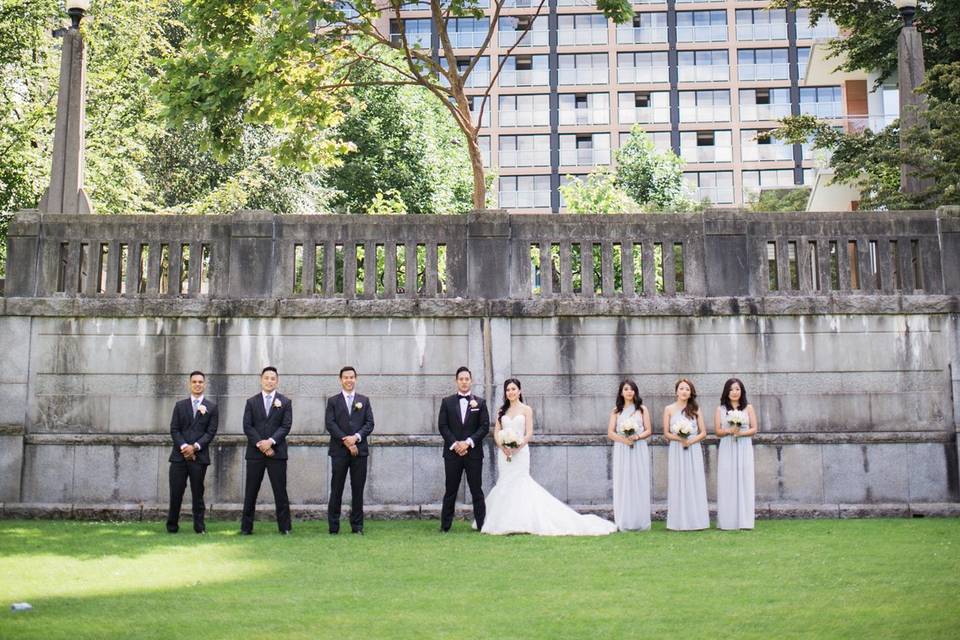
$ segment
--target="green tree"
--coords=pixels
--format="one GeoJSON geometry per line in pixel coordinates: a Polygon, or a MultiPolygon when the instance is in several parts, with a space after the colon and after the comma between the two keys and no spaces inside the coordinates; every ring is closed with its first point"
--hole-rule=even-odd
{"type": "MultiPolygon", "coordinates": [[[[849,71],[858,70],[876,71],[880,73],[879,83],[897,73],[897,40],[902,23],[898,10],[892,0],[776,0],[776,6],[786,7],[790,2],[797,8],[808,8],[814,24],[826,15],[838,26],[845,36],[832,40],[829,46],[841,69],[849,71]]],[[[932,0],[918,3],[915,24],[923,39],[925,62],[928,68],[941,64],[947,64],[960,60],[960,3],[953,0],[932,0]]]]}
{"type": "Polygon", "coordinates": [[[641,208],[616,184],[616,177],[605,168],[600,168],[590,173],[584,178],[573,178],[566,184],[560,186],[560,191],[564,198],[566,208],[569,212],[577,214],[600,214],[637,212],[641,208]]]}
{"type": "MultiPolygon", "coordinates": [[[[477,0],[388,0],[342,0],[338,2],[311,3],[294,0],[188,0],[184,17],[191,33],[181,54],[168,65],[165,101],[174,122],[203,121],[211,135],[208,142],[220,151],[236,147],[243,123],[269,124],[287,136],[277,150],[285,161],[311,160],[314,165],[335,163],[337,156],[346,150],[344,142],[329,134],[339,118],[339,95],[343,90],[369,83],[355,75],[367,62],[383,66],[399,78],[394,80],[375,80],[375,84],[416,84],[431,92],[450,114],[464,138],[472,172],[472,206],[479,210],[486,205],[486,183],[478,137],[479,129],[465,87],[487,86],[477,111],[487,109],[490,90],[514,47],[510,48],[491,67],[487,83],[477,84],[479,60],[489,60],[487,50],[506,0],[491,0],[489,26],[476,53],[458,57],[446,27],[451,18],[480,18],[484,12],[477,0]],[[424,9],[427,3],[440,48],[436,58],[400,28],[398,34],[383,33],[384,18],[398,20],[404,7],[424,9]]],[[[630,0],[597,0],[597,8],[618,24],[633,15],[630,0]]],[[[534,14],[539,16],[547,1],[541,0],[534,14]]]]}
{"type": "Polygon", "coordinates": [[[753,211],[762,212],[784,212],[801,211],[805,209],[810,193],[810,187],[800,187],[796,188],[765,189],[750,197],[746,207],[753,211]]]}
{"type": "Polygon", "coordinates": [[[695,205],[685,194],[683,178],[684,161],[671,151],[659,151],[640,125],[634,125],[627,139],[616,153],[616,183],[634,202],[639,203],[645,211],[689,210],[695,205]]]}

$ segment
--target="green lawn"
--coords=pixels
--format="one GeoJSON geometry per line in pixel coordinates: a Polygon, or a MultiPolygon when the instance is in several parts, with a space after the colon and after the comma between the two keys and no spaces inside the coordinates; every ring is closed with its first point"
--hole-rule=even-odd
{"type": "Polygon", "coordinates": [[[960,633],[960,520],[952,519],[760,521],[755,532],[668,532],[657,522],[653,531],[591,538],[486,537],[470,531],[465,523],[457,522],[452,533],[441,537],[436,521],[367,522],[367,536],[328,536],[324,522],[295,523],[294,537],[279,537],[272,522],[259,522],[253,537],[239,537],[236,522],[212,522],[205,538],[189,532],[167,535],[161,522],[123,524],[47,521],[0,521],[0,638],[246,638],[785,638],[957,638],[960,633]],[[13,614],[10,602],[29,601],[35,610],[13,614]]]}

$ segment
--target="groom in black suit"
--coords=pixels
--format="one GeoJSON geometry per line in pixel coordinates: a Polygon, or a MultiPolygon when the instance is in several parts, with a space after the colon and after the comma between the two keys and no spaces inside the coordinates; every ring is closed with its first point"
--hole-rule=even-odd
{"type": "Polygon", "coordinates": [[[189,377],[191,397],[176,402],[173,412],[170,425],[173,448],[169,458],[170,465],[169,474],[170,501],[166,527],[168,532],[175,533],[179,530],[179,519],[184,492],[189,477],[192,500],[192,514],[194,531],[199,534],[205,533],[204,477],[210,462],[209,447],[218,430],[218,407],[204,397],[205,385],[205,373],[193,370],[189,377]]]}
{"type": "Polygon", "coordinates": [[[443,499],[441,514],[441,532],[448,532],[452,524],[456,499],[464,471],[473,500],[474,515],[478,530],[482,529],[485,516],[485,502],[482,487],[483,448],[482,441],[489,431],[489,415],[484,399],[471,393],[472,375],[468,367],[460,367],[456,373],[457,394],[444,398],[441,402],[437,425],[444,442],[445,493],[443,499]]]}
{"type": "Polygon", "coordinates": [[[261,392],[247,400],[243,418],[243,429],[248,441],[246,449],[246,477],[241,525],[241,535],[251,535],[253,530],[256,501],[265,471],[269,476],[274,495],[278,528],[283,536],[291,532],[291,516],[286,488],[287,454],[286,438],[292,426],[292,401],[277,391],[278,373],[276,368],[269,366],[262,370],[260,379],[261,392]]]}
{"type": "Polygon", "coordinates": [[[352,533],[363,535],[363,494],[367,470],[368,452],[368,438],[374,428],[374,417],[369,398],[355,392],[357,374],[353,366],[345,366],[340,370],[339,377],[342,391],[328,399],[325,411],[325,426],[330,435],[329,454],[331,461],[332,477],[328,509],[329,534],[339,533],[342,498],[348,471],[350,475],[352,496],[350,520],[352,533]]]}

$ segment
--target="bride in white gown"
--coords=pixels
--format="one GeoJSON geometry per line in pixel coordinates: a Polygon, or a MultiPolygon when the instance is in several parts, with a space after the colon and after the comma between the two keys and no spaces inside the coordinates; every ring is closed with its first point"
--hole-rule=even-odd
{"type": "Polygon", "coordinates": [[[552,536],[565,535],[605,535],[617,531],[616,525],[597,516],[580,514],[553,496],[530,476],[530,444],[533,433],[533,420],[532,409],[523,403],[520,382],[512,377],[504,383],[505,404],[499,410],[494,435],[498,447],[497,460],[498,477],[496,484],[486,497],[487,510],[482,533],[497,535],[523,533],[552,536]],[[519,446],[514,448],[503,443],[510,440],[508,434],[512,434],[519,446]]]}

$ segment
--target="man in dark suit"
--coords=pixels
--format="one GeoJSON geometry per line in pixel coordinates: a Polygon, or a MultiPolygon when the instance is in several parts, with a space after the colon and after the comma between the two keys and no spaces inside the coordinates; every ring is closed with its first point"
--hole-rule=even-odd
{"type": "Polygon", "coordinates": [[[218,430],[218,407],[204,397],[205,385],[205,373],[193,370],[189,377],[191,397],[179,401],[175,404],[170,425],[173,447],[169,460],[170,464],[169,475],[170,501],[166,527],[168,532],[175,533],[179,530],[179,519],[184,492],[189,477],[192,500],[192,514],[194,531],[199,534],[205,534],[204,476],[210,463],[209,447],[218,430]]]}
{"type": "Polygon", "coordinates": [[[368,449],[368,438],[374,428],[374,417],[369,398],[355,392],[357,374],[353,366],[344,366],[339,374],[342,391],[328,399],[325,411],[325,426],[330,435],[329,454],[331,461],[332,476],[328,510],[329,533],[334,535],[339,532],[342,498],[348,471],[350,475],[352,498],[350,519],[351,529],[354,534],[363,534],[363,494],[367,471],[368,449]]]}
{"type": "Polygon", "coordinates": [[[247,400],[243,418],[243,429],[248,441],[246,449],[246,478],[241,526],[241,535],[250,535],[253,530],[256,501],[265,471],[268,475],[274,495],[278,527],[281,534],[286,535],[291,532],[291,518],[286,486],[286,476],[288,455],[286,438],[292,426],[292,403],[290,399],[277,392],[278,374],[276,367],[268,366],[262,370],[260,380],[261,392],[247,400]]]}
{"type": "Polygon", "coordinates": [[[443,499],[441,515],[441,532],[448,532],[452,524],[456,499],[464,471],[473,501],[474,516],[478,531],[482,529],[485,516],[485,502],[482,487],[483,448],[482,441],[489,431],[489,415],[484,399],[471,393],[472,375],[467,367],[460,367],[456,373],[457,394],[444,398],[441,402],[437,425],[444,442],[445,493],[443,499]]]}

